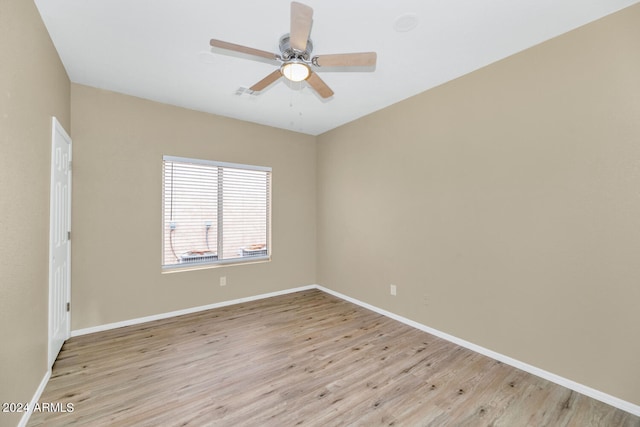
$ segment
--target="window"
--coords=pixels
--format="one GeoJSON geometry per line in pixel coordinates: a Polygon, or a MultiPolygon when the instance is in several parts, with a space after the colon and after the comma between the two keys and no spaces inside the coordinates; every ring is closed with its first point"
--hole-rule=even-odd
{"type": "Polygon", "coordinates": [[[163,156],[163,237],[162,268],[188,267],[193,265],[237,263],[270,258],[270,194],[271,168],[265,167],[163,156]]]}

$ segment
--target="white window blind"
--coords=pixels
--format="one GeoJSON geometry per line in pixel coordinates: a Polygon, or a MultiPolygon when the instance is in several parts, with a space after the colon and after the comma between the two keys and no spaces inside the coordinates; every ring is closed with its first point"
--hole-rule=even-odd
{"type": "Polygon", "coordinates": [[[270,256],[270,202],[271,168],[167,156],[163,156],[163,238],[162,267],[179,267],[212,263],[230,263],[252,261],[270,256]]]}

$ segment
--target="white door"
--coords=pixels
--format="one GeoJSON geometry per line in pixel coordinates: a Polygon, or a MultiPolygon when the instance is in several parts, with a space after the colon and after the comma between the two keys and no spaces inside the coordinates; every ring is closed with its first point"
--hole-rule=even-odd
{"type": "Polygon", "coordinates": [[[50,245],[49,292],[49,345],[48,358],[49,366],[52,366],[64,342],[70,335],[70,247],[71,203],[71,167],[72,143],[70,138],[56,118],[52,119],[52,150],[50,204],[50,245]]]}

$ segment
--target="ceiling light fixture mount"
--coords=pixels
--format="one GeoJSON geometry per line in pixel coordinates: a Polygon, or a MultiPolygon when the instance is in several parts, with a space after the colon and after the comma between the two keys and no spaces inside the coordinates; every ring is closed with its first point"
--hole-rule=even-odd
{"type": "Polygon", "coordinates": [[[413,13],[406,13],[397,17],[393,25],[394,30],[398,32],[408,32],[416,28],[419,24],[419,19],[417,14],[413,13]]]}

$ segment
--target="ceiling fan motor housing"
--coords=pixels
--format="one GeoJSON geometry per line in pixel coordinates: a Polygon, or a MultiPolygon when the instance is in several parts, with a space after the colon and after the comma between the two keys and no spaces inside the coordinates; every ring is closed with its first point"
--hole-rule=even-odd
{"type": "Polygon", "coordinates": [[[306,50],[302,51],[297,50],[291,47],[290,42],[290,34],[284,34],[280,39],[279,44],[279,48],[282,56],[282,60],[287,61],[294,59],[303,60],[301,61],[309,62],[311,57],[311,53],[313,49],[313,45],[310,39],[307,40],[306,50]]]}

